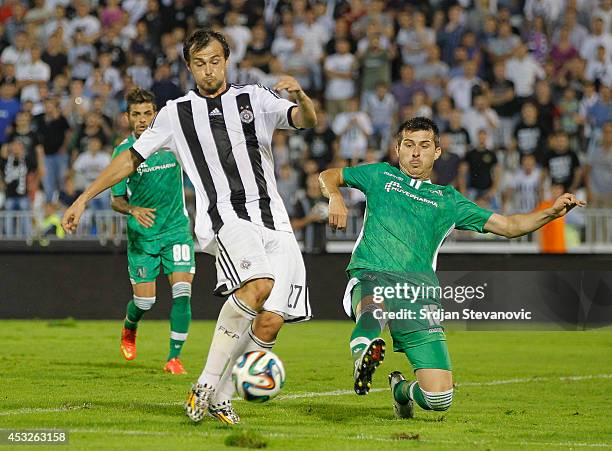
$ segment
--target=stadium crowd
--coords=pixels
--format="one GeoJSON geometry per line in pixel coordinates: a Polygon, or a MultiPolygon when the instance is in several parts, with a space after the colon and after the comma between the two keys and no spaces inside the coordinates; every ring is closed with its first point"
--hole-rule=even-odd
{"type": "MultiPolygon", "coordinates": [[[[165,0],[5,0],[0,7],[0,208],[11,211],[37,211],[46,218],[70,204],[110,161],[111,149],[129,133],[123,95],[135,85],[153,91],[159,107],[194,87],[182,58],[182,41],[194,28],[207,26],[224,33],[231,45],[229,80],[237,84],[256,83],[272,87],[280,74],[292,74],[317,102],[319,122],[315,130],[276,133],[273,145],[278,184],[296,229],[307,229],[312,247],[323,241],[315,236],[325,234],[325,209],[316,180],[322,169],[382,161],[396,164],[393,130],[401,121],[414,116],[430,116],[440,128],[443,153],[435,166],[435,183],[452,184],[481,205],[503,213],[529,212],[560,190],[577,192],[595,207],[612,208],[612,0],[328,0],[215,1],[165,0]]],[[[110,208],[108,193],[100,195],[90,208],[102,210],[110,208]]],[[[364,199],[351,189],[351,204],[359,208],[364,199]]]]}

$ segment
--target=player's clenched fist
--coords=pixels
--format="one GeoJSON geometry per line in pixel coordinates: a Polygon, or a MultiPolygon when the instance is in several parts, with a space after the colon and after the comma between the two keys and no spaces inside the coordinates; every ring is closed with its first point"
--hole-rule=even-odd
{"type": "Polygon", "coordinates": [[[341,194],[331,194],[329,202],[329,224],[332,229],[338,229],[342,230],[346,228],[347,223],[348,209],[347,209],[341,194]]]}
{"type": "Polygon", "coordinates": [[[68,233],[72,233],[76,231],[81,217],[85,209],[85,204],[81,203],[77,201],[72,204],[66,211],[62,219],[62,226],[64,230],[68,233]]]}
{"type": "Polygon", "coordinates": [[[582,207],[586,205],[586,202],[577,199],[575,195],[570,193],[565,193],[557,198],[554,203],[552,207],[553,212],[557,217],[561,217],[565,215],[572,209],[576,206],[582,207]]]}

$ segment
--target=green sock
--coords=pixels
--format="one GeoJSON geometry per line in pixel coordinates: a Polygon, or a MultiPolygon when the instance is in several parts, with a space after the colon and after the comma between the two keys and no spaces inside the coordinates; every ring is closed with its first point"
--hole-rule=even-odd
{"type": "Polygon", "coordinates": [[[380,321],[374,317],[373,311],[368,311],[367,306],[365,311],[362,310],[361,315],[357,321],[354,329],[350,338],[350,347],[353,360],[357,360],[361,355],[364,350],[372,340],[380,336],[382,331],[382,327],[380,321]]]}
{"type": "Polygon", "coordinates": [[[179,357],[183,346],[187,337],[191,316],[190,300],[191,292],[191,284],[186,282],[179,282],[172,285],[173,298],[170,316],[171,337],[170,338],[170,348],[168,360],[179,357]]]}
{"type": "Polygon", "coordinates": [[[135,303],[133,299],[127,304],[126,317],[124,323],[124,328],[132,330],[136,330],[138,326],[138,323],[146,311],[138,307],[135,303]]]}
{"type": "Polygon", "coordinates": [[[412,383],[414,384],[413,391],[413,398],[410,397],[410,387],[411,383],[407,381],[402,381],[396,385],[393,393],[395,400],[401,404],[405,404],[411,399],[416,402],[419,406],[425,410],[432,410],[429,404],[426,400],[423,393],[420,388],[417,381],[412,383]]]}

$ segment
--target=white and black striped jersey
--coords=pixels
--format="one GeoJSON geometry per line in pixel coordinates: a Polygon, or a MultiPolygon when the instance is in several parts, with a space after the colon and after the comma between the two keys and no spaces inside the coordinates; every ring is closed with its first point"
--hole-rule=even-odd
{"type": "Polygon", "coordinates": [[[196,194],[196,220],[195,231],[202,247],[206,248],[224,223],[239,218],[276,230],[291,231],[291,225],[281,197],[277,190],[271,144],[274,129],[294,129],[290,112],[297,105],[280,97],[271,90],[260,85],[229,85],[223,93],[213,98],[204,97],[194,90],[182,97],[168,102],[159,112],[150,126],[133,145],[133,150],[144,159],[160,148],[167,148],[174,152],[195,188],[196,194]]]}

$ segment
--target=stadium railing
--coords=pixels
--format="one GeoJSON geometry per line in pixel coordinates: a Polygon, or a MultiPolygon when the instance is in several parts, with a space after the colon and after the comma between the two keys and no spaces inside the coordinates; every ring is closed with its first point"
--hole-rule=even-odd
{"type": "MultiPolygon", "coordinates": [[[[119,245],[126,240],[126,217],[111,210],[94,211],[88,210],[82,218],[77,232],[71,235],[65,235],[60,229],[61,212],[56,212],[47,216],[29,211],[25,212],[0,211],[0,241],[22,241],[28,245],[38,241],[51,242],[60,240],[64,241],[68,240],[98,242],[103,245],[111,244],[119,245]]],[[[573,243],[569,245],[569,252],[588,253],[612,253],[612,209],[591,209],[583,209],[567,223],[574,232],[573,243]]],[[[480,234],[456,230],[450,234],[442,248],[441,252],[530,253],[539,253],[539,246],[535,233],[517,239],[509,240],[490,234],[480,234]]],[[[327,230],[327,247],[329,252],[351,252],[355,242],[361,231],[363,224],[362,212],[357,209],[350,209],[346,230],[340,231],[327,230]]],[[[299,231],[296,237],[301,238],[299,231]]]]}

